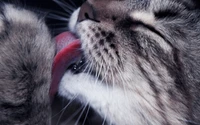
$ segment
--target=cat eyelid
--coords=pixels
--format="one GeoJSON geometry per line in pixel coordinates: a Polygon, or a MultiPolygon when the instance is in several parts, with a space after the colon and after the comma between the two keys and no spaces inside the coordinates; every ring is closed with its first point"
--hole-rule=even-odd
{"type": "Polygon", "coordinates": [[[126,22],[129,24],[125,26],[129,26],[130,29],[132,29],[132,27],[143,27],[152,32],[156,34],[166,41],[171,47],[173,45],[166,39],[164,35],[152,26],[148,24],[146,24],[143,22],[139,20],[134,20],[130,18],[127,18],[125,22],[126,22]]]}
{"type": "Polygon", "coordinates": [[[180,14],[176,11],[174,11],[167,9],[166,10],[162,10],[155,12],[154,11],[155,18],[159,19],[168,18],[172,18],[177,16],[178,15],[180,14]]]}

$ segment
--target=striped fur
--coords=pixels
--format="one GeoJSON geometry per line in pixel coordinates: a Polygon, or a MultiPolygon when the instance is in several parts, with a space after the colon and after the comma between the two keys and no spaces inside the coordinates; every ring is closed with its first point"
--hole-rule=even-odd
{"type": "Polygon", "coordinates": [[[90,19],[79,22],[75,21],[79,12],[79,8],[72,16],[70,22],[70,30],[79,36],[82,43],[82,48],[86,62],[85,67],[86,71],[75,75],[68,70],[62,79],[59,89],[60,94],[70,99],[76,98],[84,104],[89,105],[95,109],[102,117],[106,119],[108,124],[125,125],[191,125],[200,124],[200,88],[199,84],[200,78],[200,31],[200,12],[195,1],[187,0],[110,0],[88,0],[96,14],[96,21],[90,19]]]}

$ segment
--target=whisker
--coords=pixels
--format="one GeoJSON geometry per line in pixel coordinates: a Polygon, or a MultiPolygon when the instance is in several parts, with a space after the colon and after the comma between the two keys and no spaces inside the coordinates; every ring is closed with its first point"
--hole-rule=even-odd
{"type": "Polygon", "coordinates": [[[64,17],[68,17],[72,14],[70,13],[63,12],[61,11],[55,10],[51,9],[53,10],[49,9],[44,8],[46,9],[44,9],[40,8],[34,11],[44,13],[46,13],[47,17],[49,15],[47,14],[53,13],[57,15],[59,15],[64,17]]]}
{"type": "Polygon", "coordinates": [[[47,16],[47,18],[52,19],[54,19],[68,22],[69,20],[70,19],[59,15],[58,15],[51,13],[50,12],[47,16]]]}
{"type": "Polygon", "coordinates": [[[79,8],[78,7],[72,0],[69,0],[70,4],[75,8],[79,8]]]}
{"type": "Polygon", "coordinates": [[[103,67],[103,63],[101,61],[100,65],[101,64],[99,68],[99,70],[96,70],[99,72],[96,72],[96,77],[97,75],[94,85],[96,85],[97,84],[101,73],[103,67]]]}
{"type": "Polygon", "coordinates": [[[117,70],[122,81],[122,84],[124,92],[125,97],[127,102],[129,102],[130,98],[129,100],[128,95],[127,89],[125,85],[128,85],[128,88],[130,86],[128,82],[122,77],[122,72],[119,67],[116,66],[116,70],[117,70]]]}
{"type": "Polygon", "coordinates": [[[75,125],[78,125],[78,123],[82,116],[84,112],[87,107],[87,105],[90,103],[88,102],[87,102],[81,112],[76,122],[75,121],[75,125]]]}
{"type": "Polygon", "coordinates": [[[71,122],[73,118],[77,116],[75,115],[78,115],[80,111],[85,107],[83,106],[82,106],[76,110],[76,112],[71,115],[64,123],[66,123],[66,124],[70,122],[70,120],[71,122]]]}
{"type": "Polygon", "coordinates": [[[63,111],[65,111],[68,106],[75,100],[77,96],[74,96],[65,107],[53,116],[50,118],[54,118],[55,117],[63,111]]]}
{"type": "MultiPolygon", "coordinates": [[[[88,60],[86,61],[79,67],[82,68],[84,67],[84,70],[81,72],[86,72],[88,68],[89,64],[89,61],[88,60]]],[[[79,50],[80,50],[80,49],[79,48],[79,50]]],[[[84,57],[83,56],[83,58],[84,58],[84,57]]]]}
{"type": "Polygon", "coordinates": [[[111,78],[112,76],[111,80],[112,78],[112,84],[114,90],[115,79],[114,78],[114,74],[112,69],[111,64],[113,62],[109,61],[109,67],[111,67],[110,69],[111,73],[111,78]]]}
{"type": "Polygon", "coordinates": [[[93,61],[92,63],[91,61],[87,74],[91,74],[89,73],[92,72],[93,61]]]}
{"type": "Polygon", "coordinates": [[[105,125],[106,124],[107,114],[106,112],[106,114],[103,121],[102,125],[105,125]]]}
{"type": "MultiPolygon", "coordinates": [[[[84,65],[86,65],[86,66],[83,72],[86,72],[86,74],[89,74],[91,72],[91,69],[92,69],[92,62],[91,63],[88,63],[89,61],[86,62],[85,63],[84,65]],[[87,72],[86,71],[87,71],[87,72]]],[[[86,110],[87,106],[89,104],[89,102],[86,103],[82,110],[77,120],[76,120],[75,125],[77,125],[81,117],[82,117],[82,115],[83,115],[84,111],[86,110]]],[[[84,122],[83,123],[85,122],[85,120],[87,119],[87,116],[89,111],[89,107],[88,107],[87,113],[84,119],[84,122]]],[[[89,79],[88,77],[85,78],[85,81],[88,81],[89,79]]],[[[84,75],[84,73],[80,75],[84,75]]]]}
{"type": "Polygon", "coordinates": [[[67,24],[68,23],[60,23],[56,24],[49,24],[49,26],[63,26],[67,24]]]}
{"type": "Polygon", "coordinates": [[[59,11],[51,10],[53,11],[49,11],[52,13],[57,14],[64,17],[68,17],[69,18],[71,14],[72,13],[70,13],[59,11]]]}
{"type": "MultiPolygon", "coordinates": [[[[87,71],[87,69],[90,69],[88,67],[90,67],[89,64],[87,62],[89,62],[88,60],[87,62],[84,63],[83,65],[81,66],[81,68],[84,67],[84,69],[83,72],[86,72],[87,71]],[[85,65],[86,65],[86,66],[85,65]],[[85,67],[84,66],[85,66],[85,67]]],[[[88,73],[88,72],[87,73],[88,73]]]]}
{"type": "Polygon", "coordinates": [[[61,2],[58,0],[52,0],[55,2],[62,8],[64,8],[62,9],[69,13],[71,13],[76,9],[74,8],[69,4],[65,2],[66,3],[61,2]]]}
{"type": "MultiPolygon", "coordinates": [[[[117,69],[119,73],[121,78],[127,86],[127,87],[132,88],[132,87],[129,83],[128,81],[127,83],[127,79],[126,81],[122,76],[122,72],[123,72],[120,67],[116,67],[116,71],[117,69]]],[[[130,76],[129,78],[131,79],[130,76]]]]}
{"type": "Polygon", "coordinates": [[[58,119],[57,123],[55,124],[58,125],[59,125],[59,123],[64,113],[64,112],[69,105],[74,101],[77,96],[75,96],[71,99],[73,100],[69,100],[71,101],[60,111],[62,112],[59,118],[58,119]]]}
{"type": "Polygon", "coordinates": [[[127,93],[126,89],[125,84],[128,84],[124,78],[123,78],[120,70],[117,66],[116,69],[117,70],[122,81],[123,88],[126,96],[127,94],[127,93]]]}
{"type": "Polygon", "coordinates": [[[82,125],[84,125],[86,121],[87,117],[89,113],[90,107],[90,106],[89,104],[87,111],[83,122],[82,125]]]}
{"type": "Polygon", "coordinates": [[[68,31],[68,28],[56,28],[58,29],[54,29],[53,32],[53,33],[57,34],[65,31],[68,31]]]}
{"type": "MultiPolygon", "coordinates": [[[[113,90],[115,86],[115,82],[114,75],[112,68],[112,64],[111,66],[112,62],[110,61],[109,60],[109,65],[108,66],[110,70],[111,74],[111,78],[112,82],[111,80],[112,88],[113,90]]],[[[112,97],[111,93],[110,92],[109,97],[111,101],[112,97]]],[[[110,125],[112,125],[112,122],[114,121],[109,121],[110,123],[110,125]]],[[[118,99],[118,101],[119,101],[119,100],[118,99]]]]}

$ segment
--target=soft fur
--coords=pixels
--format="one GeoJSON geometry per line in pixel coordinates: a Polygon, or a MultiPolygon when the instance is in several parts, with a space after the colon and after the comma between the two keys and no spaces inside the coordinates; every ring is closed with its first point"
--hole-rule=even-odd
{"type": "Polygon", "coordinates": [[[52,41],[51,36],[42,18],[41,19],[32,12],[9,4],[5,4],[0,2],[0,66],[0,125],[51,125],[51,114],[49,96],[49,90],[51,79],[51,73],[53,58],[55,53],[54,44],[52,41]]]}
{"type": "Polygon", "coordinates": [[[102,117],[106,119],[108,124],[125,125],[185,125],[200,124],[200,87],[199,83],[200,79],[200,12],[196,5],[195,1],[187,0],[88,0],[87,2],[91,5],[95,14],[95,20],[87,17],[86,15],[85,20],[77,21],[80,9],[76,10],[72,16],[69,24],[70,30],[76,34],[81,40],[84,57],[86,61],[85,72],[74,74],[68,70],[62,79],[59,89],[59,94],[70,99],[76,98],[84,104],[88,104],[96,110],[102,117]]]}
{"type": "MultiPolygon", "coordinates": [[[[91,6],[95,15],[92,19],[85,15],[85,19],[77,22],[80,9],[76,10],[72,16],[69,25],[70,30],[76,34],[81,40],[83,55],[85,59],[85,69],[82,73],[74,74],[68,69],[62,79],[59,88],[59,94],[69,99],[77,99],[85,105],[89,105],[105,119],[107,124],[124,125],[196,125],[200,124],[200,88],[199,84],[200,78],[200,11],[195,0],[87,0],[91,6]]],[[[51,71],[55,48],[47,28],[42,19],[38,18],[33,12],[8,4],[4,4],[0,3],[0,106],[0,125],[50,125],[51,116],[49,97],[48,93],[51,80],[51,71]]]]}

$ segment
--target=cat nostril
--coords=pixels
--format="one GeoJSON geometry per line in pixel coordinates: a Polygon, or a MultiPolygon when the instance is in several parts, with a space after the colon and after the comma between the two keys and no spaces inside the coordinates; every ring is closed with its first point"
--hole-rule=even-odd
{"type": "Polygon", "coordinates": [[[95,12],[92,6],[86,1],[85,4],[84,2],[80,9],[78,17],[78,20],[76,21],[80,22],[88,19],[95,21],[96,21],[95,16],[95,12]]]}
{"type": "Polygon", "coordinates": [[[85,17],[86,19],[90,19],[89,15],[87,14],[89,13],[85,13],[85,17]]]}

